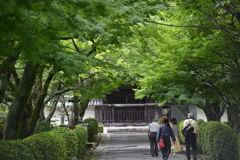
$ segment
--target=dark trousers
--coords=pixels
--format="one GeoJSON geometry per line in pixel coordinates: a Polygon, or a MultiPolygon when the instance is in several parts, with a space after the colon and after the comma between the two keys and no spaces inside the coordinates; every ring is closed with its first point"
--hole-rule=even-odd
{"type": "Polygon", "coordinates": [[[157,132],[150,132],[149,137],[150,145],[150,149],[151,155],[155,156],[158,155],[158,147],[156,139],[157,132]]]}
{"type": "Polygon", "coordinates": [[[185,137],[186,152],[187,159],[189,160],[191,159],[190,156],[190,145],[192,148],[192,155],[195,156],[197,155],[197,138],[195,133],[192,133],[192,135],[188,137],[185,137]]]}
{"type": "Polygon", "coordinates": [[[170,136],[167,136],[163,135],[163,139],[165,146],[165,147],[161,149],[162,154],[163,158],[164,159],[168,159],[170,153],[171,147],[170,136]]]}

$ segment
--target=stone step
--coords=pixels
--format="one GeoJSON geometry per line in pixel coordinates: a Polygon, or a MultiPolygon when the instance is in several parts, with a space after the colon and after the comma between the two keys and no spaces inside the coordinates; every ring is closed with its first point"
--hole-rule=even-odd
{"type": "Polygon", "coordinates": [[[148,126],[131,126],[121,127],[117,126],[119,127],[104,127],[104,129],[103,133],[107,133],[122,132],[147,132],[148,130],[148,126]]]}

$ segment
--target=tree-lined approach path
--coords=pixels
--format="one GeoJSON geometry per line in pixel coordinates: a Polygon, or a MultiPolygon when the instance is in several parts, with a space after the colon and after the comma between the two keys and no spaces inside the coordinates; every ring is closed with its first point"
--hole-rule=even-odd
{"type": "MultiPolygon", "coordinates": [[[[116,160],[139,160],[158,159],[162,159],[160,149],[159,152],[159,157],[152,157],[150,153],[149,144],[149,142],[147,136],[147,132],[114,132],[112,133],[102,134],[102,139],[92,155],[91,160],[111,160],[109,159],[116,160]]],[[[183,151],[178,153],[177,154],[176,156],[170,156],[168,160],[186,160],[185,151],[183,151]]],[[[198,160],[200,160],[202,156],[198,155],[198,160]]]]}

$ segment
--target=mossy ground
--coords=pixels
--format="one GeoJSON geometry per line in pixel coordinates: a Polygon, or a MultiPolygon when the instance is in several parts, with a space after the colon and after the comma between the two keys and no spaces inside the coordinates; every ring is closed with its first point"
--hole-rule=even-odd
{"type": "MultiPolygon", "coordinates": [[[[81,157],[77,159],[80,160],[91,160],[93,152],[94,152],[94,148],[86,147],[86,148],[83,153],[81,157]]],[[[92,138],[91,142],[88,142],[90,143],[93,142],[91,143],[96,143],[96,148],[98,146],[102,138],[102,134],[98,134],[93,138],[92,138]]]]}

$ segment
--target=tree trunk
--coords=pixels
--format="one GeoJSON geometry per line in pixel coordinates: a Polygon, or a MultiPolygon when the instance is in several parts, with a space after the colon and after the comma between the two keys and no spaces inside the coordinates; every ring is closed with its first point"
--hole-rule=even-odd
{"type": "MultiPolygon", "coordinates": [[[[64,103],[62,105],[65,113],[67,117],[68,122],[68,126],[72,125],[71,124],[70,118],[68,112],[67,107],[66,109],[65,101],[63,101],[64,103]]],[[[64,98],[64,97],[63,96],[63,98],[64,98]]]]}
{"type": "Polygon", "coordinates": [[[79,108],[78,104],[79,100],[78,101],[78,96],[74,96],[73,99],[73,117],[71,125],[74,126],[78,123],[78,106],[79,108]]]}
{"type": "Polygon", "coordinates": [[[51,108],[50,112],[49,113],[47,116],[44,120],[46,122],[50,122],[52,117],[53,117],[54,114],[56,110],[58,102],[59,102],[60,96],[59,94],[55,99],[52,107],[51,108]]]}
{"type": "MultiPolygon", "coordinates": [[[[65,115],[66,114],[62,113],[61,118],[61,123],[59,124],[64,124],[65,115]]],[[[68,125],[69,127],[69,124],[68,125]]]]}
{"type": "Polygon", "coordinates": [[[233,109],[229,108],[227,109],[228,115],[228,123],[230,127],[236,131],[236,133],[240,133],[240,118],[233,109]]]}
{"type": "Polygon", "coordinates": [[[22,117],[28,101],[36,78],[37,72],[37,65],[33,64],[30,62],[28,62],[25,67],[21,81],[17,90],[17,92],[9,109],[7,120],[5,127],[4,136],[4,140],[18,139],[19,137],[19,133],[22,120],[22,117]]]}
{"type": "Polygon", "coordinates": [[[33,110],[32,108],[31,113],[25,112],[25,114],[29,114],[29,116],[23,117],[22,121],[21,122],[21,129],[19,134],[19,138],[25,138],[29,136],[33,133],[37,122],[40,118],[40,112],[43,106],[44,100],[46,97],[48,88],[51,81],[54,75],[54,72],[50,72],[46,80],[42,89],[37,93],[36,102],[35,104],[34,102],[33,110]]]}
{"type": "Polygon", "coordinates": [[[210,103],[207,101],[205,102],[206,106],[202,107],[199,106],[199,108],[203,109],[204,112],[207,118],[207,121],[218,121],[220,122],[222,116],[223,116],[225,110],[226,109],[222,107],[218,104],[220,103],[210,103]]]}
{"type": "Polygon", "coordinates": [[[79,115],[80,115],[81,120],[83,120],[84,115],[90,101],[91,100],[84,100],[86,101],[81,101],[80,104],[81,110],[79,115]]]}

